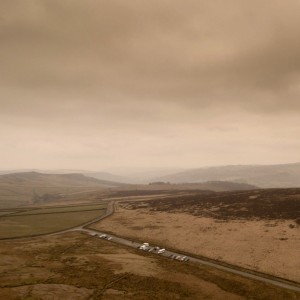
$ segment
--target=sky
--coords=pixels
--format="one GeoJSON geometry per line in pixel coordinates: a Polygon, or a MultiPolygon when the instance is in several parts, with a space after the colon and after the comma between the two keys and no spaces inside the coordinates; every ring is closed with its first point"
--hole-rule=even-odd
{"type": "Polygon", "coordinates": [[[272,164],[300,162],[300,1],[296,0],[184,0],[109,0],[0,0],[0,169],[17,169],[21,168],[107,170],[122,168],[196,168],[204,166],[238,164],[272,164]]]}

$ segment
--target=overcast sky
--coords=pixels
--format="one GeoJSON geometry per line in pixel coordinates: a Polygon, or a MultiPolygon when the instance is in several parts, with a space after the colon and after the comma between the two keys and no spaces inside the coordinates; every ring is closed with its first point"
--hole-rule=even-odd
{"type": "Polygon", "coordinates": [[[193,168],[212,165],[243,164],[268,164],[300,161],[300,0],[127,0],[0,0],[0,169],[27,168],[108,170],[119,167],[174,167],[193,168]]]}

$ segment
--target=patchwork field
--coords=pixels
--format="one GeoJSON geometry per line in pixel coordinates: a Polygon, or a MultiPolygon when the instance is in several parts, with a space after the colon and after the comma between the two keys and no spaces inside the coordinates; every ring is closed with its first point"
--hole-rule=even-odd
{"type": "Polygon", "coordinates": [[[54,232],[76,226],[86,222],[104,214],[106,209],[107,203],[104,202],[100,204],[71,206],[45,207],[38,207],[19,208],[14,211],[10,210],[4,210],[0,211],[1,215],[0,216],[0,238],[22,237],[23,236],[36,235],[54,232]]]}
{"type": "Polygon", "coordinates": [[[113,232],[120,235],[143,240],[147,237],[147,241],[151,241],[164,246],[173,248],[263,272],[300,282],[300,229],[299,225],[300,189],[288,189],[286,190],[261,190],[244,192],[218,193],[205,193],[145,201],[126,201],[120,202],[114,215],[93,226],[100,230],[113,232]]]}
{"type": "Polygon", "coordinates": [[[125,247],[88,235],[77,233],[70,233],[61,235],[33,238],[25,240],[2,241],[0,245],[0,254],[2,258],[0,262],[0,299],[64,299],[68,300],[95,299],[126,299],[130,300],[157,299],[218,299],[222,300],[261,299],[299,299],[299,294],[222,272],[211,268],[182,263],[163,258],[153,254],[145,254],[137,250],[125,247]]]}

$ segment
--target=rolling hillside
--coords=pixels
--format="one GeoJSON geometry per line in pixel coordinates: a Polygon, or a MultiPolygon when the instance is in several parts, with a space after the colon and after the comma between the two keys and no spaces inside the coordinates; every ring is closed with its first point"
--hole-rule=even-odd
{"type": "Polygon", "coordinates": [[[83,175],[90,177],[92,177],[104,181],[102,180],[109,181],[123,183],[132,183],[132,181],[131,179],[126,177],[120,176],[106,172],[84,172],[83,175]]]}
{"type": "Polygon", "coordinates": [[[50,201],[66,195],[90,191],[101,190],[123,186],[123,184],[110,181],[100,180],[82,175],[83,174],[45,174],[34,172],[25,172],[23,173],[17,173],[0,175],[0,207],[11,207],[19,205],[40,202],[50,201]]]}
{"type": "Polygon", "coordinates": [[[196,183],[210,181],[227,181],[245,183],[263,188],[277,188],[300,187],[300,163],[296,163],[292,164],[270,165],[238,165],[202,168],[190,170],[166,176],[157,178],[155,180],[163,181],[173,183],[196,183]]]}

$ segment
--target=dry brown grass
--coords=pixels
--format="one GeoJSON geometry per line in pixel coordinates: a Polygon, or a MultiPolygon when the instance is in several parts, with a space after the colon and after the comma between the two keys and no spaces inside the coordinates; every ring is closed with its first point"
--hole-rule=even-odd
{"type": "Polygon", "coordinates": [[[136,250],[128,248],[87,235],[75,233],[45,237],[23,240],[7,241],[0,243],[0,254],[2,258],[0,262],[0,299],[129,299],[226,299],[230,300],[249,299],[297,299],[299,295],[273,287],[225,273],[207,267],[184,264],[151,254],[147,255],[136,250]]]}
{"type": "Polygon", "coordinates": [[[290,228],[289,224],[296,224],[292,221],[240,220],[235,220],[227,221],[204,217],[198,217],[185,213],[180,213],[154,212],[146,208],[142,208],[133,210],[129,209],[125,209],[118,206],[117,210],[114,215],[94,226],[95,228],[105,231],[111,231],[118,235],[136,238],[141,240],[145,239],[155,242],[160,245],[173,248],[227,262],[236,265],[271,274],[300,282],[300,258],[299,254],[300,244],[300,238],[299,227],[290,228]]]}

